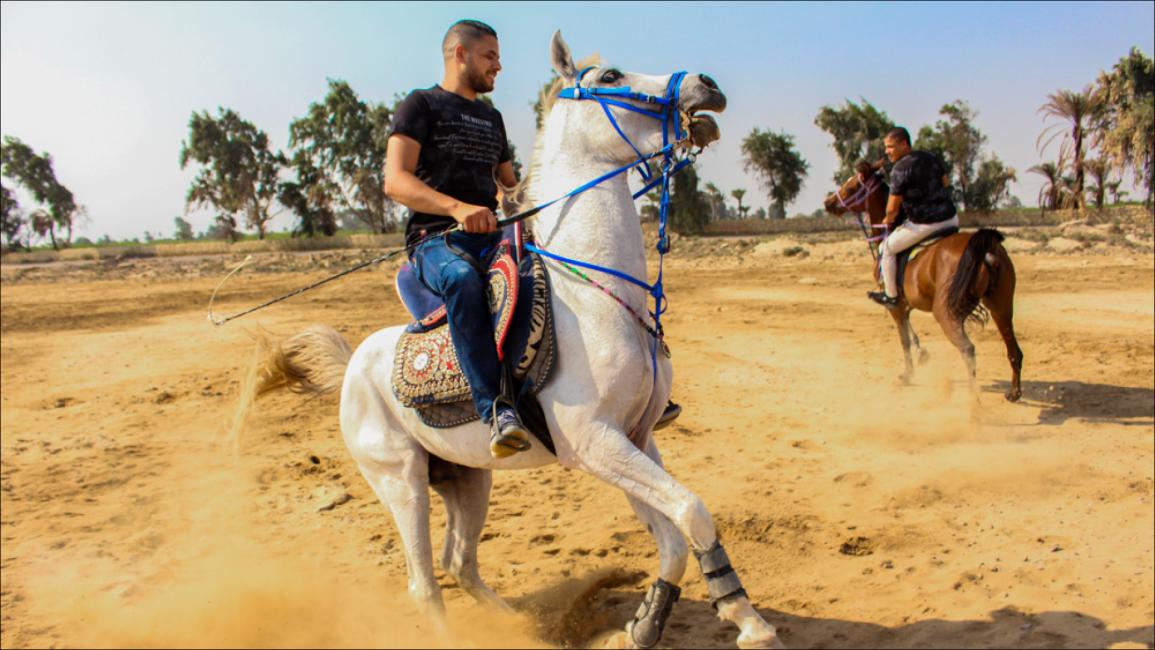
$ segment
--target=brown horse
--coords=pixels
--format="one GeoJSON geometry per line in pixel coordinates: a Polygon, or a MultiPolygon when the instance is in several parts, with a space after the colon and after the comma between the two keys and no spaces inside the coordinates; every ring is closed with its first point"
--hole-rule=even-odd
{"type": "MultiPolygon", "coordinates": [[[[961,353],[967,366],[972,389],[975,381],[975,349],[963,328],[966,321],[985,324],[988,315],[995,323],[1005,343],[1012,370],[1011,388],[1004,396],[1013,403],[1021,397],[1020,378],[1023,355],[1015,336],[1012,321],[1016,274],[1011,260],[1001,242],[1004,236],[995,229],[980,228],[977,232],[959,233],[940,238],[907,264],[904,272],[899,307],[889,310],[897,325],[905,357],[905,370],[899,380],[908,384],[912,376],[910,312],[915,309],[932,313],[949,339],[961,353]]],[[[860,163],[855,174],[825,200],[825,210],[836,215],[865,212],[871,227],[881,225],[884,219],[889,190],[880,172],[881,164],[860,163]]],[[[877,280],[880,271],[876,263],[874,271],[877,280]]]]}

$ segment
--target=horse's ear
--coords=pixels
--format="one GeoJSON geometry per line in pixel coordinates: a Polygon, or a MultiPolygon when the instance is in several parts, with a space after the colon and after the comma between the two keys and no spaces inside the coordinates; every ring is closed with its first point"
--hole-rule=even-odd
{"type": "Polygon", "coordinates": [[[876,172],[882,169],[885,163],[885,158],[881,158],[875,162],[870,165],[876,172]]]}
{"type": "Polygon", "coordinates": [[[554,33],[551,42],[551,61],[553,68],[559,75],[564,80],[568,83],[572,83],[576,79],[577,71],[571,52],[561,35],[560,29],[554,33]]]}

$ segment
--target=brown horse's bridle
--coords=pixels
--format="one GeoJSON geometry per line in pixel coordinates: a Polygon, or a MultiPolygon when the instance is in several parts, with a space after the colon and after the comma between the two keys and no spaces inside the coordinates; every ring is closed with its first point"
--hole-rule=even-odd
{"type": "Polygon", "coordinates": [[[843,208],[848,211],[860,216],[866,208],[866,201],[878,188],[882,186],[882,182],[874,175],[867,181],[861,182],[858,189],[852,196],[847,199],[843,199],[841,195],[842,190],[841,186],[835,193],[835,197],[843,208]],[[862,203],[863,210],[854,210],[850,207],[860,202],[862,203]]]}
{"type": "MultiPolygon", "coordinates": [[[[862,214],[866,209],[866,200],[883,185],[883,182],[873,173],[869,180],[860,182],[859,187],[852,196],[847,199],[841,198],[842,187],[838,188],[833,194],[843,209],[854,214],[866,240],[873,259],[878,262],[878,254],[872,244],[885,238],[889,232],[872,237],[862,218],[862,214]],[[862,210],[855,210],[850,206],[862,204],[862,210]]],[[[872,228],[879,227],[871,224],[872,228]]],[[[885,229],[886,225],[880,226],[885,229]]]]}

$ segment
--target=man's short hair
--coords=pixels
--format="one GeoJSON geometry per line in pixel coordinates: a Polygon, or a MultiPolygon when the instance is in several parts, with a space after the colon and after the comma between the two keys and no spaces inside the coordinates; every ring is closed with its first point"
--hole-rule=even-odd
{"type": "Polygon", "coordinates": [[[911,143],[910,135],[907,129],[903,127],[898,127],[896,126],[887,133],[885,137],[887,139],[900,140],[904,142],[909,146],[911,143]]]}
{"type": "Polygon", "coordinates": [[[467,47],[471,45],[479,39],[485,36],[491,36],[497,39],[497,33],[492,27],[481,21],[470,19],[464,19],[456,22],[448,29],[443,39],[442,46],[443,54],[447,57],[452,55],[451,49],[459,43],[467,47]]]}

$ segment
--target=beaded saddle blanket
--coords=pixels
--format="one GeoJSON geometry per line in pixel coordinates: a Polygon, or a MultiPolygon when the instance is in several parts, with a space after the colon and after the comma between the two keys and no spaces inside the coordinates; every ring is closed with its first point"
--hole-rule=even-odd
{"type": "MultiPolygon", "coordinates": [[[[508,365],[514,381],[515,398],[535,394],[549,378],[555,364],[555,350],[548,275],[539,255],[526,255],[519,266],[514,260],[507,242],[502,242],[492,258],[487,274],[489,303],[498,358],[508,365]]],[[[440,304],[430,312],[409,325],[398,341],[392,376],[392,390],[402,404],[416,409],[424,424],[439,428],[452,427],[478,419],[472,400],[468,381],[460,367],[449,329],[444,305],[440,304]]],[[[411,268],[404,264],[399,271],[396,284],[405,304],[428,307],[440,303],[439,299],[418,281],[413,281],[411,268]],[[414,295],[423,291],[428,295],[414,295]]]]}

